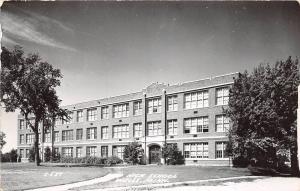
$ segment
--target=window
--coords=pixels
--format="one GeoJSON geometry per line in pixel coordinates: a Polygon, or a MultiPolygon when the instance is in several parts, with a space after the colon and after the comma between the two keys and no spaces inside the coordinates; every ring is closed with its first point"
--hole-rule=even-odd
{"type": "Polygon", "coordinates": [[[59,142],[59,131],[55,131],[54,134],[54,142],[59,142]]]}
{"type": "Polygon", "coordinates": [[[208,143],[206,142],[202,142],[204,143],[190,143],[184,144],[184,157],[187,158],[208,158],[208,143]]]}
{"type": "Polygon", "coordinates": [[[62,150],[62,156],[65,157],[73,157],[73,147],[63,147],[62,150]]]}
{"type": "Polygon", "coordinates": [[[76,140],[82,140],[83,136],[83,129],[76,129],[76,140]]]}
{"type": "Polygon", "coordinates": [[[97,108],[91,108],[93,109],[88,109],[87,112],[87,121],[93,121],[97,120],[97,108]]]}
{"type": "Polygon", "coordinates": [[[156,98],[152,99],[149,99],[147,102],[147,110],[148,114],[157,113],[161,113],[161,98],[156,98]]]}
{"type": "Polygon", "coordinates": [[[225,88],[220,88],[216,89],[216,104],[219,105],[227,105],[229,100],[229,88],[227,87],[223,87],[225,88]]]}
{"type": "Polygon", "coordinates": [[[168,120],[167,125],[167,134],[170,135],[177,135],[177,130],[178,124],[176,119],[174,120],[168,120]]]}
{"type": "Polygon", "coordinates": [[[87,140],[92,140],[97,139],[97,128],[95,127],[91,127],[93,128],[87,128],[87,136],[86,134],[87,140]]]}
{"type": "Polygon", "coordinates": [[[77,158],[82,157],[82,147],[76,147],[76,156],[77,158]]]}
{"type": "Polygon", "coordinates": [[[35,138],[34,139],[34,134],[26,134],[26,144],[32,144],[33,143],[35,138]]]}
{"type": "Polygon", "coordinates": [[[96,146],[87,146],[86,149],[86,156],[96,156],[96,146]]]}
{"type": "Polygon", "coordinates": [[[101,146],[101,157],[108,157],[108,146],[101,146]]]}
{"type": "Polygon", "coordinates": [[[147,127],[148,131],[148,136],[153,136],[162,135],[161,123],[160,121],[156,121],[154,122],[148,122],[147,126],[148,128],[147,127]]]}
{"type": "Polygon", "coordinates": [[[134,125],[133,123],[134,133],[134,137],[139,138],[137,137],[142,137],[142,123],[135,123],[134,125]]]}
{"type": "Polygon", "coordinates": [[[113,106],[113,118],[115,118],[128,117],[129,115],[129,105],[127,102],[126,104],[122,104],[116,105],[113,106]]]}
{"type": "Polygon", "coordinates": [[[24,120],[20,120],[20,130],[26,129],[25,128],[25,124],[24,120]]]}
{"type": "Polygon", "coordinates": [[[59,148],[54,148],[54,153],[53,153],[55,157],[58,157],[59,155],[59,148]]]}
{"type": "Polygon", "coordinates": [[[230,118],[226,117],[226,115],[217,115],[216,118],[216,132],[227,132],[229,129],[229,119],[230,118]]]}
{"type": "Polygon", "coordinates": [[[206,91],[202,91],[190,93],[184,95],[184,101],[185,109],[190,109],[199,108],[208,107],[208,99],[209,95],[207,89],[206,91]]]}
{"type": "Polygon", "coordinates": [[[30,125],[30,123],[33,127],[35,123],[35,119],[33,118],[29,119],[29,120],[26,124],[26,129],[31,129],[30,125]]]}
{"type": "Polygon", "coordinates": [[[228,158],[228,153],[226,151],[227,142],[216,142],[216,158],[228,158]]]}
{"type": "Polygon", "coordinates": [[[56,118],[55,121],[55,126],[57,126],[61,124],[61,120],[58,118],[56,118]]]}
{"type": "Polygon", "coordinates": [[[137,101],[133,103],[133,110],[134,108],[133,113],[136,117],[138,115],[142,115],[142,101],[137,101]]]}
{"type": "Polygon", "coordinates": [[[24,149],[20,149],[20,158],[24,158],[24,149]]]}
{"type": "Polygon", "coordinates": [[[129,138],[129,125],[127,124],[123,125],[119,125],[113,126],[113,138],[129,138]]]}
{"type": "Polygon", "coordinates": [[[73,140],[73,130],[66,130],[62,131],[62,141],[68,141],[73,140]]]}
{"type": "Polygon", "coordinates": [[[173,95],[175,96],[170,96],[167,98],[168,102],[168,111],[178,111],[178,107],[177,96],[173,95]]]}
{"type": "Polygon", "coordinates": [[[104,139],[108,139],[108,127],[101,127],[101,138],[104,139]]]}
{"type": "Polygon", "coordinates": [[[73,112],[68,112],[67,116],[68,114],[68,117],[63,117],[62,122],[62,124],[70,124],[72,121],[73,112]]]}
{"type": "Polygon", "coordinates": [[[184,119],[184,129],[185,129],[184,133],[193,134],[208,132],[209,131],[208,122],[208,117],[206,116],[204,117],[190,118],[184,119]]]}
{"type": "Polygon", "coordinates": [[[42,142],[42,138],[41,133],[38,133],[39,141],[37,142],[41,143],[42,142]]]}
{"type": "Polygon", "coordinates": [[[20,137],[20,144],[25,144],[25,139],[24,134],[21,134],[20,137]]]}
{"type": "Polygon", "coordinates": [[[123,158],[125,146],[113,146],[113,156],[117,156],[119,158],[123,160],[124,156],[123,158]]]}
{"type": "Polygon", "coordinates": [[[28,149],[26,149],[25,156],[25,158],[29,158],[29,154],[30,150],[28,149]]]}
{"type": "Polygon", "coordinates": [[[45,138],[45,142],[49,143],[50,141],[51,143],[51,139],[50,132],[48,132],[44,134],[45,138]]]}
{"type": "Polygon", "coordinates": [[[78,110],[77,112],[76,119],[77,122],[83,122],[83,111],[82,110],[78,110]]]}
{"type": "Polygon", "coordinates": [[[106,107],[102,107],[101,110],[101,119],[108,119],[109,117],[109,115],[108,106],[104,106],[106,107]]]}

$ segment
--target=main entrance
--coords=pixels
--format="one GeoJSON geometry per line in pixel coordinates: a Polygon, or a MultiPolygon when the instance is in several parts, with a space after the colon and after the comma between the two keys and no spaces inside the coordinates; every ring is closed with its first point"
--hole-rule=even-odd
{"type": "Polygon", "coordinates": [[[149,163],[151,164],[160,163],[161,161],[160,162],[161,156],[161,150],[159,145],[153,145],[149,147],[149,163]]]}

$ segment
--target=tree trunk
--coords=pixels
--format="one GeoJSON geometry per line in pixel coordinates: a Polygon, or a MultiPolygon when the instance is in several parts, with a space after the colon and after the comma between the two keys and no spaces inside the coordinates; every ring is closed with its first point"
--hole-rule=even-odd
{"type": "Polygon", "coordinates": [[[51,155],[50,162],[53,162],[54,154],[55,156],[54,149],[54,137],[55,139],[54,134],[54,130],[55,122],[55,118],[53,117],[51,121],[51,155]]]}
{"type": "Polygon", "coordinates": [[[297,152],[297,148],[293,149],[291,149],[291,171],[293,176],[300,177],[299,166],[297,152]]]}
{"type": "Polygon", "coordinates": [[[39,150],[39,144],[38,146],[39,142],[39,140],[38,127],[37,130],[35,132],[35,141],[34,145],[35,151],[35,161],[37,166],[40,166],[39,150]]]}

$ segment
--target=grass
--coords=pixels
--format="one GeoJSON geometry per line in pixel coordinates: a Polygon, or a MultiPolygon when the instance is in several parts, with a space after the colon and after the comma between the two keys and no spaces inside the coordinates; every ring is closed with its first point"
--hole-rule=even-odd
{"type": "Polygon", "coordinates": [[[94,167],[65,167],[49,165],[45,164],[41,166],[37,167],[32,163],[1,163],[1,183],[0,187],[4,190],[20,190],[51,186],[65,184],[70,183],[87,180],[103,176],[112,171],[108,168],[94,167]]]}
{"type": "MultiPolygon", "coordinates": [[[[189,166],[161,166],[133,166],[126,168],[115,169],[115,173],[122,173],[125,175],[121,179],[93,185],[80,187],[74,190],[91,189],[114,187],[121,187],[139,185],[153,184],[157,184],[167,182],[180,182],[198,180],[202,180],[232,177],[246,176],[251,175],[248,169],[244,168],[217,167],[211,167],[189,166]],[[134,176],[140,176],[140,178],[134,178],[134,176]],[[168,177],[168,176],[172,178],[160,178],[161,177],[168,177]],[[166,181],[161,182],[162,179],[166,181]]],[[[205,184],[210,184],[208,183],[202,183],[205,184]]]]}

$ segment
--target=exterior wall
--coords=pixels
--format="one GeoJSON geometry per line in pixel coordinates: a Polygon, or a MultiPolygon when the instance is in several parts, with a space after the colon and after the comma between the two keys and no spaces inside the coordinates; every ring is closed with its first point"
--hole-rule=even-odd
{"type": "MultiPolygon", "coordinates": [[[[228,159],[216,159],[215,148],[216,141],[229,141],[225,133],[216,132],[216,115],[222,114],[223,110],[227,106],[216,106],[216,89],[220,87],[229,87],[233,82],[233,78],[238,74],[229,74],[227,75],[174,85],[171,86],[157,83],[152,84],[140,92],[86,102],[63,107],[73,112],[73,118],[70,124],[56,125],[54,131],[59,131],[59,142],[55,142],[54,145],[61,153],[63,147],[73,147],[73,156],[76,156],[76,147],[82,147],[82,156],[86,156],[86,146],[96,146],[96,156],[101,156],[101,146],[108,146],[108,155],[111,156],[113,146],[118,145],[125,145],[134,141],[141,143],[145,151],[147,161],[149,158],[149,150],[150,146],[155,144],[162,147],[166,143],[177,143],[179,149],[183,151],[184,147],[184,143],[189,143],[208,142],[209,148],[209,158],[204,159],[200,158],[192,159],[186,159],[185,164],[210,165],[228,165],[228,159]],[[184,94],[197,90],[208,90],[209,94],[209,107],[193,109],[184,109],[184,94]],[[197,133],[196,135],[184,133],[184,118],[200,117],[201,116],[208,116],[209,122],[209,131],[204,133],[197,133]],[[154,97],[160,97],[162,102],[161,113],[147,114],[146,109],[146,101],[154,97]],[[113,118],[113,105],[121,103],[129,103],[129,117],[117,118],[113,118]],[[148,136],[146,130],[148,121],[161,121],[162,136],[148,136]],[[129,124],[129,138],[113,138],[113,125],[129,124]],[[166,129],[166,121],[172,119],[177,119],[178,126],[176,136],[165,135],[166,129]],[[178,111],[167,111],[167,102],[166,97],[169,95],[177,95],[178,111]],[[136,116],[133,115],[133,101],[142,100],[142,115],[136,116]],[[87,140],[86,132],[89,127],[97,127],[97,139],[93,140],[87,140]],[[97,120],[93,121],[87,121],[87,110],[90,108],[97,108],[97,120]],[[142,123],[142,137],[138,138],[134,137],[133,123],[142,123]],[[62,130],[73,130],[73,140],[69,141],[62,141],[62,130]],[[101,119],[101,107],[108,106],[109,115],[109,119],[101,119]],[[101,139],[101,127],[108,126],[108,131],[109,139],[101,139]],[[83,122],[76,122],[77,110],[83,110],[83,122]],[[76,129],[83,129],[83,140],[76,140],[76,129]]],[[[23,119],[23,116],[19,115],[18,122],[18,152],[21,149],[28,149],[34,144],[26,144],[26,134],[34,132],[28,129],[20,130],[20,119],[23,119]],[[25,144],[20,144],[20,134],[24,134],[25,144]]],[[[50,143],[43,143],[42,147],[50,146],[50,143]]],[[[27,157],[23,157],[25,162],[27,157]]]]}

